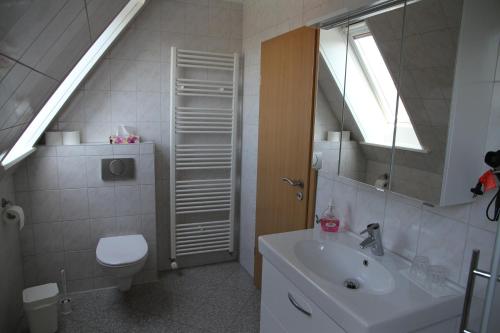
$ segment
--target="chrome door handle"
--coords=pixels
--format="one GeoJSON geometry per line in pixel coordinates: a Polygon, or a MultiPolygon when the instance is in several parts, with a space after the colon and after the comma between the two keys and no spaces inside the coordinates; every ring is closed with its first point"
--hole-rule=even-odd
{"type": "Polygon", "coordinates": [[[286,177],[282,177],[281,180],[285,182],[289,185],[294,187],[298,187],[302,188],[304,187],[304,183],[300,180],[292,180],[286,177]]]}
{"type": "Polygon", "coordinates": [[[308,311],[301,307],[295,299],[291,294],[289,291],[288,296],[288,298],[292,305],[297,309],[304,314],[308,316],[310,316],[312,315],[311,312],[308,311]]]}

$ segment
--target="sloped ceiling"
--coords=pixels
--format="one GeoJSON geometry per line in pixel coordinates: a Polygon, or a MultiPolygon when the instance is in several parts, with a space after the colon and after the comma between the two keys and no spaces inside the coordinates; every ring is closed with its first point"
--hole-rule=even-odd
{"type": "Polygon", "coordinates": [[[9,150],[60,83],[88,49],[126,4],[128,0],[0,0],[0,154],[9,150]]]}

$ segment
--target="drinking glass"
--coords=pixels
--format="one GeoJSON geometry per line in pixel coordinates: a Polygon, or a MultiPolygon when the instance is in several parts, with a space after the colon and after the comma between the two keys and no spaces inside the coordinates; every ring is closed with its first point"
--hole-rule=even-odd
{"type": "Polygon", "coordinates": [[[432,265],[428,267],[426,280],[426,284],[429,289],[434,290],[440,290],[445,287],[445,285],[447,274],[447,270],[444,266],[438,265],[432,265]]]}
{"type": "Polygon", "coordinates": [[[429,258],[425,256],[415,256],[410,268],[410,275],[414,277],[418,280],[422,281],[426,280],[427,276],[427,273],[429,265],[429,258]]]}

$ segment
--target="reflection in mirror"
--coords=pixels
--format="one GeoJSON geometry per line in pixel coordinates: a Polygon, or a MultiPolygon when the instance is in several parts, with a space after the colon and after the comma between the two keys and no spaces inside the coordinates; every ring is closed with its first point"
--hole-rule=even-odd
{"type": "MultiPolygon", "coordinates": [[[[392,171],[391,190],[430,203],[438,204],[440,200],[442,180],[449,122],[451,94],[452,90],[463,1],[445,1],[423,0],[407,4],[406,10],[405,34],[403,42],[403,49],[399,109],[404,105],[420,141],[425,148],[425,152],[399,149],[394,150],[394,159],[392,171]]],[[[406,134],[398,128],[396,134],[396,141],[406,134]]],[[[390,52],[391,45],[389,42],[387,46],[390,52]]],[[[398,120],[402,114],[398,111],[398,120]]]]}
{"type": "MultiPolygon", "coordinates": [[[[320,37],[319,88],[317,108],[321,105],[321,92],[329,103],[331,113],[337,122],[330,122],[328,129],[325,124],[317,124],[315,139],[327,141],[323,145],[340,147],[340,162],[337,158],[338,170],[339,175],[382,188],[387,188],[389,181],[390,166],[397,98],[397,84],[399,77],[400,48],[404,16],[402,10],[394,8],[366,16],[329,30],[321,30],[320,37]]],[[[422,149],[418,139],[408,118],[399,117],[398,127],[406,126],[406,135],[395,144],[407,146],[412,149],[422,149]]],[[[330,161],[324,158],[327,168],[330,161]]]]}
{"type": "Polygon", "coordinates": [[[320,38],[323,42],[320,45],[318,68],[318,81],[316,101],[314,139],[314,151],[322,153],[322,167],[318,174],[331,179],[338,174],[338,170],[340,146],[340,133],[342,126],[343,90],[345,69],[346,49],[347,51],[346,40],[347,36],[343,33],[344,27],[339,27],[328,30],[320,30],[320,38]],[[329,53],[329,57],[325,56],[329,53]]]}

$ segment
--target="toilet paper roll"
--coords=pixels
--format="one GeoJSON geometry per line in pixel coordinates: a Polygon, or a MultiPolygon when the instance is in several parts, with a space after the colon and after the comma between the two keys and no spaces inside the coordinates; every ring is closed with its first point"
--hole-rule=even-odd
{"type": "Polygon", "coordinates": [[[340,141],[341,133],[338,131],[328,131],[327,138],[328,141],[333,142],[338,142],[340,141]]]}
{"type": "Polygon", "coordinates": [[[62,132],[63,141],[63,145],[78,145],[81,143],[80,140],[80,132],[78,131],[70,131],[68,132],[62,132]]]}
{"type": "Polygon", "coordinates": [[[45,141],[46,145],[62,145],[63,140],[62,137],[62,132],[51,131],[47,131],[46,133],[45,131],[45,141]]]}
{"type": "Polygon", "coordinates": [[[19,231],[20,229],[21,231],[24,226],[25,221],[25,217],[23,209],[19,206],[13,205],[15,206],[10,206],[4,209],[2,216],[3,220],[7,223],[19,223],[19,231]]]}

